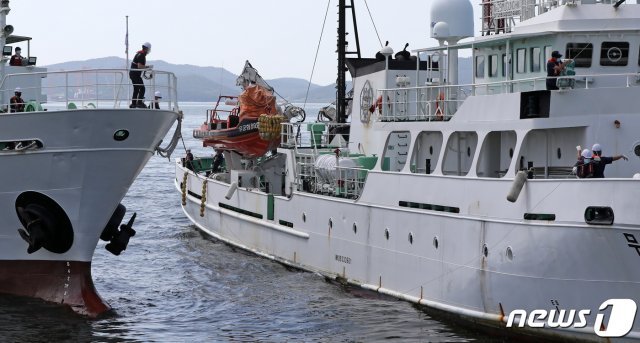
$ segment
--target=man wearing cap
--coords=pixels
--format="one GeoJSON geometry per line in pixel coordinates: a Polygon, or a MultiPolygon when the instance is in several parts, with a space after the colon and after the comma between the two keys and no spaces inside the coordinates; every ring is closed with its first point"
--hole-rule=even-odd
{"type": "Polygon", "coordinates": [[[151,45],[148,41],[142,45],[142,49],[136,53],[130,67],[129,75],[133,85],[133,91],[131,108],[147,108],[144,103],[145,87],[142,78],[142,70],[152,68],[146,65],[146,56],[150,53],[151,45]]]}
{"type": "Polygon", "coordinates": [[[161,98],[162,100],[162,96],[160,91],[156,91],[154,95],[154,99],[152,102],[149,106],[150,109],[160,109],[160,105],[159,104],[161,98]]]}
{"type": "Polygon", "coordinates": [[[24,101],[21,97],[22,92],[21,91],[20,87],[17,87],[14,92],[15,95],[10,99],[10,112],[23,112],[24,110],[25,105],[24,101]]]}
{"type": "Polygon", "coordinates": [[[15,53],[11,58],[9,64],[11,66],[23,66],[23,59],[24,59],[21,55],[21,49],[20,47],[16,47],[15,49],[15,53]]]}
{"type": "Polygon", "coordinates": [[[588,149],[584,149],[580,154],[578,160],[573,167],[572,172],[579,178],[594,178],[594,164],[592,159],[593,157],[592,151],[588,149]]]}
{"type": "Polygon", "coordinates": [[[556,81],[558,76],[559,76],[566,66],[566,62],[561,62],[560,59],[562,56],[559,51],[553,51],[551,57],[547,63],[547,69],[546,90],[556,90],[560,89],[556,85],[556,81]]]}
{"type": "Polygon", "coordinates": [[[602,156],[602,148],[600,144],[597,143],[593,145],[592,149],[594,165],[593,178],[604,178],[604,172],[606,165],[611,163],[620,159],[627,161],[629,159],[624,155],[616,155],[612,157],[608,157],[602,156]]]}

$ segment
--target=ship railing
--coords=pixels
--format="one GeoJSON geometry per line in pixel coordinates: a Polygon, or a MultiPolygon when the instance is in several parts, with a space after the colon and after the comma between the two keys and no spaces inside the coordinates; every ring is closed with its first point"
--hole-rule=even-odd
{"type": "Polygon", "coordinates": [[[333,194],[338,197],[342,197],[352,199],[358,199],[362,193],[368,174],[368,170],[362,168],[340,167],[336,167],[337,176],[334,182],[333,189],[333,194]]]}
{"type": "MultiPolygon", "coordinates": [[[[376,109],[372,115],[375,120],[385,122],[412,121],[447,121],[451,119],[465,100],[470,96],[489,95],[546,90],[547,76],[541,76],[532,78],[482,83],[458,85],[430,85],[419,87],[410,87],[379,90],[382,100],[382,106],[376,109]]],[[[570,92],[577,89],[595,89],[640,87],[640,73],[622,73],[618,74],[604,74],[560,76],[556,80],[561,92],[570,92]]]]}
{"type": "Polygon", "coordinates": [[[317,123],[281,123],[281,147],[288,148],[312,148],[315,154],[318,155],[318,149],[325,148],[344,148],[349,144],[344,140],[344,136],[338,137],[341,130],[348,127],[351,124],[345,123],[321,122],[317,123]]]}
{"type": "MultiPolygon", "coordinates": [[[[129,108],[132,101],[133,87],[129,78],[129,69],[88,69],[86,70],[52,71],[34,72],[4,75],[0,84],[0,110],[4,112],[10,111],[10,100],[14,95],[15,88],[20,86],[22,93],[22,98],[26,104],[25,111],[50,111],[74,109],[110,109],[129,108]]],[[[178,111],[179,107],[177,97],[177,79],[174,73],[150,69],[143,72],[146,91],[144,101],[148,107],[152,102],[156,91],[160,91],[162,98],[158,100],[160,108],[178,111]]]]}

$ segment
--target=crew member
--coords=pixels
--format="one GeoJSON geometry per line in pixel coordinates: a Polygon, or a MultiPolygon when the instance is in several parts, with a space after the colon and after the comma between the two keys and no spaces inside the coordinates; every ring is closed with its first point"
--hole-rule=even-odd
{"type": "Polygon", "coordinates": [[[557,77],[561,75],[561,72],[565,69],[566,65],[573,60],[568,60],[564,62],[561,62],[560,59],[562,56],[559,51],[553,51],[551,57],[547,63],[547,69],[546,90],[557,90],[559,89],[556,84],[557,77]]]}
{"type": "Polygon", "coordinates": [[[593,156],[592,152],[588,149],[584,149],[582,152],[580,157],[576,163],[573,168],[573,173],[579,178],[594,178],[594,164],[592,160],[593,156]]]}
{"type": "Polygon", "coordinates": [[[194,167],[193,166],[194,157],[190,149],[188,149],[186,154],[185,163],[185,167],[188,169],[193,171],[194,167]]]}
{"type": "Polygon", "coordinates": [[[23,66],[23,59],[24,59],[21,55],[21,49],[20,47],[16,47],[15,50],[15,54],[11,57],[10,62],[9,61],[10,66],[23,66]]]}
{"type": "Polygon", "coordinates": [[[142,45],[142,49],[136,53],[130,67],[129,75],[133,85],[133,91],[131,108],[146,108],[144,102],[145,88],[142,76],[142,71],[145,69],[149,69],[153,66],[146,65],[146,56],[150,53],[151,45],[148,41],[142,45]]]}
{"type": "Polygon", "coordinates": [[[609,157],[602,156],[602,148],[600,144],[597,143],[593,145],[592,149],[594,164],[593,178],[604,178],[604,172],[606,165],[611,163],[620,159],[627,161],[629,159],[624,155],[617,155],[609,157]]]}
{"type": "Polygon", "coordinates": [[[159,104],[161,98],[162,100],[162,96],[160,91],[156,91],[154,95],[154,99],[152,102],[149,106],[150,109],[160,109],[160,105],[159,104]]]}
{"type": "Polygon", "coordinates": [[[215,173],[220,172],[222,164],[224,161],[223,151],[221,150],[216,150],[216,154],[213,158],[212,168],[212,172],[215,173]]]}
{"type": "Polygon", "coordinates": [[[10,100],[10,112],[23,112],[24,110],[25,105],[24,101],[21,97],[22,92],[20,87],[16,87],[14,93],[15,94],[10,100]]]}

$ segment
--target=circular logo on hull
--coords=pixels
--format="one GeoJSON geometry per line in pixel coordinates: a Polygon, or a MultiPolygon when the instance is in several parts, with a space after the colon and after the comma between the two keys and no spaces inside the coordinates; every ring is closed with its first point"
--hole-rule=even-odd
{"type": "Polygon", "coordinates": [[[122,141],[126,140],[129,136],[129,131],[125,129],[120,129],[115,132],[113,138],[117,141],[122,141]]]}

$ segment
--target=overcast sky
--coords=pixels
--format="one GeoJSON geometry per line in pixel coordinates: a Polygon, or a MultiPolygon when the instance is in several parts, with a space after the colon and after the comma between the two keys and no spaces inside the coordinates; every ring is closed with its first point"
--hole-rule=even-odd
{"type": "MultiPolygon", "coordinates": [[[[105,1],[87,0],[11,0],[7,22],[15,27],[14,34],[33,37],[30,55],[37,56],[39,65],[110,56],[125,57],[125,16],[129,16],[130,59],[145,41],[153,43],[149,60],[160,59],[171,63],[223,67],[234,73],[239,73],[248,58],[266,79],[285,77],[309,78],[328,0],[183,0],[179,1],[157,0],[109,0],[105,1]]],[[[368,5],[383,42],[388,39],[394,51],[401,50],[406,42],[410,43],[409,50],[438,44],[429,37],[429,10],[432,0],[368,0],[368,5]]],[[[331,1],[313,82],[324,85],[334,82],[336,77],[336,58],[337,0],[331,1]]],[[[358,28],[363,57],[373,57],[380,46],[363,0],[356,0],[358,28]]],[[[472,0],[476,16],[476,32],[479,28],[479,0],[472,0]]],[[[22,43],[23,55],[26,55],[26,43],[22,43]]]]}

